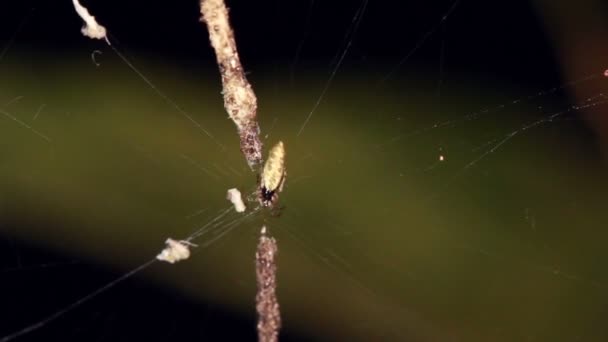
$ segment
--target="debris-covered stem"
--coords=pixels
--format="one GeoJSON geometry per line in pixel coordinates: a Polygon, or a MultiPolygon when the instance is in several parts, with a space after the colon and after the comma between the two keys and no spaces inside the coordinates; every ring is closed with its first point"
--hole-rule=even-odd
{"type": "Polygon", "coordinates": [[[266,228],[263,226],[256,253],[256,274],[258,291],[256,297],[256,308],[258,315],[258,323],[257,327],[258,333],[258,341],[263,342],[274,342],[278,341],[278,335],[281,325],[280,309],[276,294],[276,271],[277,267],[276,260],[278,249],[275,239],[266,235],[266,228]]]}
{"type": "Polygon", "coordinates": [[[237,127],[240,138],[241,149],[251,169],[262,163],[262,144],[259,137],[259,127],[256,120],[257,106],[257,99],[251,85],[247,80],[239,58],[233,31],[229,23],[228,11],[223,0],[201,0],[200,4],[202,16],[201,20],[206,23],[208,30],[211,44],[215,52],[218,65],[220,70],[223,88],[224,104],[226,110],[237,127]]]}
{"type": "MultiPolygon", "coordinates": [[[[229,23],[228,12],[223,0],[200,0],[202,20],[206,23],[211,43],[215,53],[222,80],[224,103],[225,109],[237,127],[240,140],[241,150],[252,170],[257,170],[262,163],[262,144],[260,140],[260,130],[256,119],[257,111],[257,99],[250,84],[247,80],[239,58],[233,31],[229,23]]],[[[276,256],[278,248],[275,239],[266,235],[266,228],[263,227],[257,248],[255,261],[257,283],[256,308],[258,315],[258,341],[263,342],[277,342],[281,323],[280,311],[276,293],[276,256]]],[[[280,179],[284,179],[282,170],[280,179]]],[[[276,186],[272,190],[281,190],[276,186]]]]}

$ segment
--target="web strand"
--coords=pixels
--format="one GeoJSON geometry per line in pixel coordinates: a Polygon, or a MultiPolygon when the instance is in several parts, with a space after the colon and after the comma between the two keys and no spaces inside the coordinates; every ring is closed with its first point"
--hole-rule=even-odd
{"type": "Polygon", "coordinates": [[[0,342],[8,342],[34,331],[43,327],[59,318],[69,312],[86,303],[99,295],[100,295],[113,287],[152,265],[158,260],[153,259],[126,273],[96,290],[58,311],[48,316],[40,321],[14,333],[0,338],[0,342]]]}
{"type": "Polygon", "coordinates": [[[136,68],[115,46],[108,43],[110,47],[124,63],[144,81],[157,95],[194,125],[206,135],[223,150],[226,147],[218,141],[214,136],[197,121],[189,114],[170,98],[161,91],[141,72],[136,68]]]}
{"type": "Polygon", "coordinates": [[[312,116],[319,106],[324,98],[332,83],[334,78],[343,62],[354,40],[354,37],[361,22],[367,6],[369,0],[364,0],[354,16],[351,26],[352,28],[351,33],[352,31],[351,37],[347,39],[348,41],[346,46],[340,56],[336,65],[333,69],[319,97],[315,103],[312,109],[309,113],[296,135],[298,137],[301,135],[312,116]]]}

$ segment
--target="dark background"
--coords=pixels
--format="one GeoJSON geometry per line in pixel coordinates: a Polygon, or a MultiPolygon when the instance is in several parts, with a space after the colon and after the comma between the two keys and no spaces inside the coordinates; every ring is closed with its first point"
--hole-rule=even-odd
{"type": "MultiPolygon", "coordinates": [[[[367,5],[344,64],[348,67],[372,71],[384,75],[390,71],[426,37],[420,47],[399,70],[400,77],[424,67],[438,72],[443,62],[445,85],[449,85],[450,72],[465,70],[491,78],[508,76],[514,79],[553,83],[557,79],[553,48],[544,30],[534,3],[529,1],[492,2],[482,1],[405,1],[370,1],[367,5]],[[442,17],[449,13],[448,17],[442,21],[442,17]]],[[[358,1],[255,1],[234,1],[228,4],[240,53],[246,68],[252,70],[261,65],[274,67],[288,75],[294,63],[324,67],[329,71],[346,45],[355,15],[363,3],[358,1]]],[[[215,60],[208,45],[204,25],[199,22],[200,15],[197,1],[84,1],[83,3],[110,32],[112,40],[129,51],[139,51],[157,59],[170,58],[183,65],[207,65],[215,60]]],[[[0,35],[4,41],[15,38],[15,44],[35,49],[51,48],[59,52],[67,49],[100,48],[99,44],[80,35],[81,21],[74,12],[71,1],[36,1],[5,4],[0,25],[0,35]]]]}

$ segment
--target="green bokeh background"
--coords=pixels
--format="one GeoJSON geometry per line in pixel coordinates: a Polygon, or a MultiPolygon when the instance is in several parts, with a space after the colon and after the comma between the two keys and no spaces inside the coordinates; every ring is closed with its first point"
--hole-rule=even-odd
{"type": "MultiPolygon", "coordinates": [[[[286,143],[288,178],[279,202],[285,206],[279,218],[258,212],[215,243],[197,250],[190,260],[175,265],[157,264],[138,275],[145,281],[176,289],[195,301],[212,302],[243,315],[252,315],[255,286],[253,260],[259,229],[265,223],[279,242],[279,297],[286,329],[320,340],[453,340],[482,341],[547,340],[605,340],[606,288],[606,169],[600,157],[602,148],[576,113],[522,132],[521,127],[565,108],[558,96],[541,97],[542,111],[534,101],[500,107],[528,90],[497,82],[490,87],[477,87],[475,78],[441,101],[417,89],[426,78],[393,81],[399,85],[390,88],[374,83],[369,75],[346,71],[333,85],[301,135],[295,136],[327,78],[311,70],[308,78],[286,85],[269,70],[258,69],[250,76],[259,99],[259,117],[266,150],[279,139],[286,143]],[[485,154],[511,132],[520,132],[491,153],[485,154]]],[[[181,115],[108,51],[97,68],[86,55],[47,58],[22,66],[17,53],[1,64],[0,103],[8,103],[2,109],[51,138],[51,144],[16,122],[0,114],[0,207],[5,236],[35,244],[76,259],[107,266],[121,274],[157,255],[167,237],[184,238],[228,207],[224,192],[231,187],[253,192],[256,174],[249,171],[239,151],[236,130],[223,111],[217,70],[176,70],[161,63],[140,60],[137,64],[153,83],[215,137],[211,139],[181,115]]],[[[215,236],[207,234],[194,242],[203,245],[215,236]]],[[[237,219],[236,212],[225,218],[237,219]]]]}

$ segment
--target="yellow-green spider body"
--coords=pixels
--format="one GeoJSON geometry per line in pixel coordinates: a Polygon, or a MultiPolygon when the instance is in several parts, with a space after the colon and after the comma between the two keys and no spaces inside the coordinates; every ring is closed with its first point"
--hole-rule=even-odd
{"type": "Polygon", "coordinates": [[[286,176],[285,159],[285,150],[284,145],[280,140],[270,151],[260,177],[259,191],[258,198],[262,206],[268,207],[272,207],[278,198],[278,193],[282,191],[286,176]]]}

